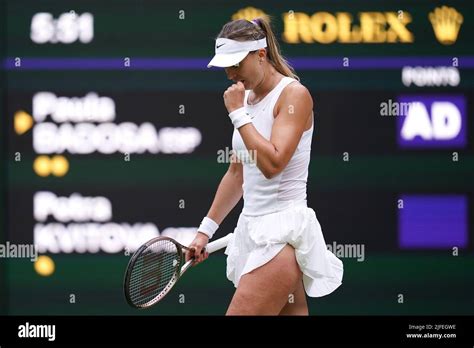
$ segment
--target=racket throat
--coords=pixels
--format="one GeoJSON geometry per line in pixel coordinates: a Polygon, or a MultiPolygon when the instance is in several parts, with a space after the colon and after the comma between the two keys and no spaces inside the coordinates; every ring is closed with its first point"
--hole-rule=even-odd
{"type": "Polygon", "coordinates": [[[180,278],[192,265],[194,260],[192,259],[191,259],[187,261],[182,267],[180,271],[180,278]]]}

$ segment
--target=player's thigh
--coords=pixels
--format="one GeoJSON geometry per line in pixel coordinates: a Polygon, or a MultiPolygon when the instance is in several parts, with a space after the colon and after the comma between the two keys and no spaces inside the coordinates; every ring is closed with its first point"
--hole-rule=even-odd
{"type": "Polygon", "coordinates": [[[287,244],[272,260],[260,267],[242,276],[227,312],[227,315],[278,315],[287,302],[289,294],[295,291],[299,282],[301,282],[302,274],[296,259],[294,248],[287,244]]]}
{"type": "Polygon", "coordinates": [[[298,284],[297,287],[293,293],[289,295],[287,302],[281,311],[279,315],[307,315],[309,314],[304,286],[302,279],[298,284]]]}

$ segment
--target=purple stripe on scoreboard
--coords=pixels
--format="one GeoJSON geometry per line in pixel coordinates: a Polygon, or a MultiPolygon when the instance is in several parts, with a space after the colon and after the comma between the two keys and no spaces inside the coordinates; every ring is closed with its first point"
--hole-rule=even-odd
{"type": "Polygon", "coordinates": [[[125,58],[21,58],[21,66],[18,66],[13,58],[7,59],[4,64],[7,70],[99,70],[193,70],[206,69],[208,59],[165,58],[132,58],[128,60],[125,58]]]}
{"type": "Polygon", "coordinates": [[[439,248],[466,247],[468,242],[468,237],[467,233],[468,229],[468,208],[467,197],[464,195],[403,195],[399,198],[403,201],[403,208],[399,207],[398,212],[398,235],[399,247],[403,249],[422,249],[439,248]]]}
{"type": "MultiPolygon", "coordinates": [[[[4,68],[8,70],[206,70],[210,58],[137,58],[131,57],[129,66],[124,58],[21,58],[21,62],[13,57],[8,57],[3,63],[4,68]]],[[[348,57],[345,61],[343,57],[320,57],[314,58],[300,57],[288,58],[289,62],[295,69],[306,70],[361,70],[384,69],[400,69],[405,66],[453,66],[453,57],[425,57],[421,56],[397,57],[348,57]]],[[[463,69],[474,68],[474,56],[460,56],[457,67],[463,69]]]]}

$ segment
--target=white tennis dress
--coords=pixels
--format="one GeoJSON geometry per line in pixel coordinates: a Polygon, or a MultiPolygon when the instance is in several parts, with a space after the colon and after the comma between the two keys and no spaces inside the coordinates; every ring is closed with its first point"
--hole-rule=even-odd
{"type": "MultiPolygon", "coordinates": [[[[306,206],[306,187],[310,157],[313,127],[304,132],[295,152],[285,169],[281,173],[270,179],[265,178],[254,162],[255,156],[248,152],[238,130],[234,130],[232,142],[234,151],[243,163],[243,191],[244,205],[232,238],[225,251],[227,255],[227,276],[237,288],[241,276],[265,264],[277,255],[287,243],[294,247],[297,261],[303,274],[303,280],[306,293],[313,298],[328,295],[341,285],[343,273],[343,262],[327,249],[320,225],[313,209],[306,206]]],[[[247,101],[250,91],[246,90],[244,105],[251,117],[254,126],[262,136],[269,140],[274,119],[273,113],[274,107],[285,86],[297,80],[285,76],[271,92],[255,105],[249,105],[247,101]]]]}

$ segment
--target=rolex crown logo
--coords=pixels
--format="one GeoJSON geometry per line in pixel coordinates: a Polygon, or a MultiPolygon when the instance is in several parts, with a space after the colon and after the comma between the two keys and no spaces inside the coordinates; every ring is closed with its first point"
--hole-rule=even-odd
{"type": "Polygon", "coordinates": [[[261,10],[253,7],[247,7],[242,9],[241,9],[233,15],[232,16],[232,20],[244,19],[250,21],[256,18],[262,17],[263,18],[268,19],[267,16],[264,11],[261,10]]]}
{"type": "Polygon", "coordinates": [[[436,37],[439,42],[445,45],[450,45],[456,42],[461,25],[463,22],[463,18],[462,14],[458,12],[455,8],[444,6],[440,7],[436,7],[434,11],[429,14],[429,19],[433,27],[434,32],[436,37]]]}

